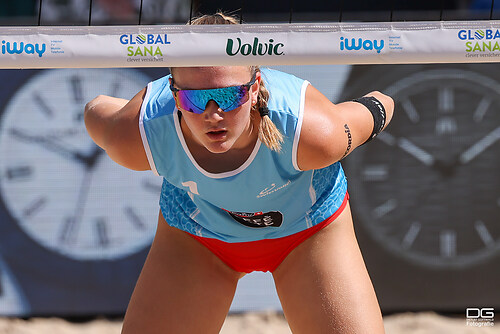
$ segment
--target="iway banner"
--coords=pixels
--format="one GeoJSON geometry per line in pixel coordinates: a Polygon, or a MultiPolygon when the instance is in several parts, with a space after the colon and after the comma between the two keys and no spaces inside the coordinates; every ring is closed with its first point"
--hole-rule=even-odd
{"type": "Polygon", "coordinates": [[[454,21],[450,22],[414,22],[368,23],[238,25],[208,26],[130,26],[60,27],[0,27],[0,68],[151,67],[230,65],[293,65],[316,64],[374,64],[496,62],[500,61],[500,21],[454,21]]]}

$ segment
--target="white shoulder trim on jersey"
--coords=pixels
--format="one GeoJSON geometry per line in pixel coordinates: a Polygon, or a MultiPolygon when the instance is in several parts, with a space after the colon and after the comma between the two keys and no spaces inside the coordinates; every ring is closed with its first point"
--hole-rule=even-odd
{"type": "Polygon", "coordinates": [[[256,156],[259,150],[261,142],[258,138],[252,152],[246,161],[239,167],[235,170],[221,173],[212,173],[207,171],[200,166],[194,158],[191,153],[185,141],[185,139],[180,126],[179,117],[177,117],[178,111],[176,107],[173,114],[175,126],[179,140],[186,154],[189,158],[194,166],[204,175],[210,178],[218,179],[230,177],[238,174],[246,169],[252,162],[256,156]]]}
{"type": "Polygon", "coordinates": [[[303,119],[305,102],[305,96],[308,85],[310,84],[309,81],[305,80],[302,85],[301,90],[300,102],[299,107],[299,115],[295,132],[294,140],[292,150],[292,162],[295,169],[299,171],[303,171],[299,168],[297,160],[298,147],[300,136],[303,119]]]}
{"type": "Polygon", "coordinates": [[[149,100],[150,93],[152,88],[152,82],[149,82],[146,89],[146,93],[144,97],[143,102],[141,106],[139,121],[139,127],[142,140],[146,155],[151,169],[155,175],[160,176],[156,168],[152,154],[147,137],[145,132],[144,123],[144,116],[147,104],[149,100]]]}

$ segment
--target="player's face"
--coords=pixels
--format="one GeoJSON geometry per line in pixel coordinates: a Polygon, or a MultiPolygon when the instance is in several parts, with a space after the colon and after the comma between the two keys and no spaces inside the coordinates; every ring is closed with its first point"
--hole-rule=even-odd
{"type": "MultiPolygon", "coordinates": [[[[214,100],[210,99],[201,114],[181,109],[182,104],[177,104],[182,114],[184,135],[192,139],[198,144],[203,146],[212,153],[224,153],[232,148],[239,149],[244,148],[253,143],[257,135],[256,125],[255,121],[260,117],[250,117],[252,105],[256,103],[261,76],[257,72],[255,83],[249,87],[243,98],[239,101],[243,104],[229,111],[223,111],[214,100]]],[[[192,90],[220,88],[244,85],[251,81],[253,75],[247,66],[225,66],[223,67],[198,67],[174,68],[173,75],[175,88],[183,90],[192,90]]]]}

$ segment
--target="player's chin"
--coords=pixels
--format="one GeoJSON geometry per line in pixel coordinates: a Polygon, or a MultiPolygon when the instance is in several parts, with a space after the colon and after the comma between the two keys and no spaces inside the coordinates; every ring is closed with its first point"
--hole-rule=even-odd
{"type": "Polygon", "coordinates": [[[216,142],[210,142],[205,144],[206,149],[212,153],[218,154],[223,153],[225,153],[231,149],[234,143],[231,141],[218,141],[216,142]]]}

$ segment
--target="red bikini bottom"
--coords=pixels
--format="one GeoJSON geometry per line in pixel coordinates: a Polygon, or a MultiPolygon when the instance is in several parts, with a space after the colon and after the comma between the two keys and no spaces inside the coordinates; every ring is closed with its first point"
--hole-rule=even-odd
{"type": "Polygon", "coordinates": [[[229,243],[221,241],[217,239],[201,237],[187,233],[206,247],[231,268],[235,271],[249,273],[253,271],[272,272],[277,268],[290,252],[304,241],[317,232],[328,225],[333,221],[341,214],[345,207],[349,198],[347,192],[343,202],[337,211],[331,216],[317,225],[300,232],[285,237],[237,243],[229,243]]]}

